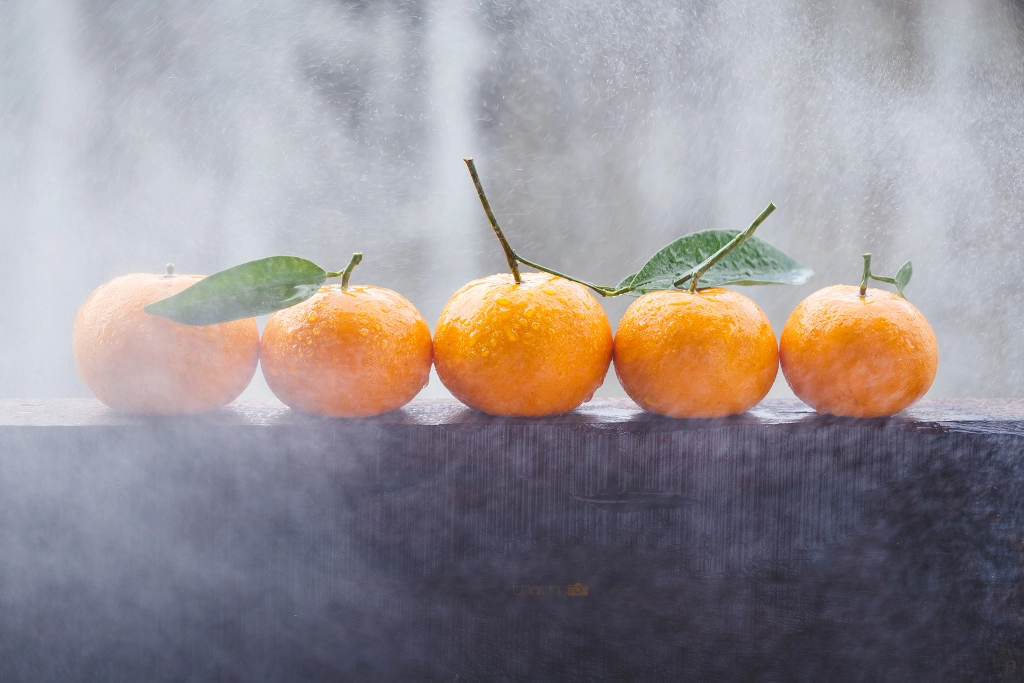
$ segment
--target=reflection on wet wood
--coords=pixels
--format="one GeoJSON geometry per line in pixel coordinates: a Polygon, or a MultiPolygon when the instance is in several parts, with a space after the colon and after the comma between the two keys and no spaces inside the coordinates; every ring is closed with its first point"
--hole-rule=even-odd
{"type": "Polygon", "coordinates": [[[722,420],[670,420],[642,413],[627,401],[596,401],[573,414],[545,420],[492,419],[448,401],[420,401],[384,417],[362,420],[327,420],[298,415],[274,403],[241,403],[214,414],[184,419],[118,416],[92,401],[5,401],[0,402],[0,663],[14,679],[65,680],[87,670],[97,679],[354,680],[435,679],[776,679],[1014,679],[1024,660],[1024,401],[930,401],[887,421],[819,417],[797,402],[767,402],[748,414],[722,420]]]}

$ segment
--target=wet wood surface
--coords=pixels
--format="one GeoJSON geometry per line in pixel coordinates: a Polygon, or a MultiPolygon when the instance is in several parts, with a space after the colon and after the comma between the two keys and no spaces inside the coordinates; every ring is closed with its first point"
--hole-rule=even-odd
{"type": "Polygon", "coordinates": [[[0,402],[0,678],[15,680],[656,680],[1017,680],[1024,668],[1024,400],[926,401],[893,419],[861,420],[821,417],[796,401],[768,401],[747,414],[720,420],[671,420],[644,413],[629,401],[597,400],[568,415],[543,420],[490,418],[451,401],[416,401],[400,411],[372,419],[332,420],[299,415],[274,402],[240,402],[216,413],[186,418],[148,418],[115,414],[92,400],[4,400],[0,402]]]}

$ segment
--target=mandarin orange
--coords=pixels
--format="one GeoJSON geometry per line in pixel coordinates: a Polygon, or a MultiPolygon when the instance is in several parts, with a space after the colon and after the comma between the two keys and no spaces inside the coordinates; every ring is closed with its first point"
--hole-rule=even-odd
{"type": "Polygon", "coordinates": [[[259,335],[255,319],[249,318],[214,325],[190,326],[145,313],[144,306],[178,292],[203,278],[198,275],[167,275],[131,274],[116,278],[97,288],[79,310],[73,333],[74,356],[80,378],[98,399],[115,410],[131,413],[167,415],[196,413],[216,409],[229,403],[242,393],[254,375],[259,355],[259,335]]]}
{"type": "Polygon", "coordinates": [[[432,356],[430,328],[412,303],[396,292],[381,287],[328,285],[300,304],[275,312],[269,319],[264,330],[261,348],[262,371],[273,393],[289,407],[310,414],[338,417],[373,416],[397,409],[412,399],[428,382],[432,356]]]}
{"type": "Polygon", "coordinates": [[[669,290],[646,293],[631,304],[621,319],[615,336],[614,365],[616,373],[626,393],[645,410],[672,417],[720,417],[744,412],[758,403],[771,388],[778,372],[778,349],[774,333],[766,316],[752,300],[734,291],[718,288],[695,291],[669,290]]]}
{"type": "Polygon", "coordinates": [[[499,274],[470,282],[451,297],[441,314],[434,333],[435,366],[442,382],[462,403],[488,414],[500,416],[545,416],[569,412],[591,398],[604,379],[611,359],[612,335],[605,311],[584,286],[546,273],[525,273],[518,285],[511,274],[499,274]]]}
{"type": "Polygon", "coordinates": [[[783,372],[794,393],[819,413],[857,417],[878,417],[892,415],[910,406],[926,393],[935,378],[938,361],[937,340],[925,317],[906,299],[888,291],[868,288],[862,297],[857,286],[836,285],[819,290],[800,303],[787,320],[781,338],[780,353],[783,372]]]}

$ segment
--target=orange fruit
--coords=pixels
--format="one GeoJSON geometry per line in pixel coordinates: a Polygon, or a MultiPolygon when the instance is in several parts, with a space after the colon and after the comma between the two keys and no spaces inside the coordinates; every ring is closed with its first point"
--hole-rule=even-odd
{"type": "Polygon", "coordinates": [[[778,369],[778,349],[774,333],[766,316],[752,300],[734,291],[710,287],[693,293],[683,290],[666,290],[644,294],[629,306],[620,321],[615,338],[614,365],[616,373],[626,393],[645,410],[672,417],[720,417],[744,412],[761,401],[773,385],[778,369]]]}
{"type": "Polygon", "coordinates": [[[484,413],[501,416],[547,416],[571,411],[592,397],[607,373],[612,351],[612,336],[607,317],[599,303],[582,285],[544,273],[525,273],[517,286],[511,274],[499,274],[470,282],[452,296],[442,311],[434,333],[435,366],[441,381],[461,402],[484,413]]]}
{"type": "Polygon", "coordinates": [[[259,355],[259,335],[255,320],[251,318],[213,325],[191,326],[145,313],[144,306],[178,292],[203,278],[198,275],[167,275],[131,274],[116,278],[97,288],[79,310],[74,328],[73,349],[79,376],[94,395],[106,405],[120,412],[163,415],[198,413],[223,407],[242,393],[254,375],[259,355]]]}
{"type": "Polygon", "coordinates": [[[357,417],[378,415],[402,407],[428,383],[432,356],[430,328],[412,303],[392,290],[371,286],[351,286],[344,289],[336,284],[322,287],[315,295],[300,304],[272,313],[264,329],[261,345],[261,363],[264,376],[273,393],[284,403],[295,410],[317,415],[337,417],[357,417]]]}
{"type": "Polygon", "coordinates": [[[863,298],[856,286],[836,285],[819,290],[801,302],[787,320],[781,338],[781,364],[785,377],[795,394],[818,412],[841,416],[876,417],[892,415],[910,406],[925,394],[935,378],[938,361],[938,348],[935,336],[925,317],[906,299],[884,290],[868,288],[863,298]]]}

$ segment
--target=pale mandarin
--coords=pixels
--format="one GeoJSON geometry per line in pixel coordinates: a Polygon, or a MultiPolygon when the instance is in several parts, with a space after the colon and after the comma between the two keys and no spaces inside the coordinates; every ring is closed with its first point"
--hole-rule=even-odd
{"type": "Polygon", "coordinates": [[[938,346],[934,333],[924,316],[906,299],[888,291],[868,288],[863,298],[857,286],[837,285],[819,290],[800,303],[787,320],[781,338],[781,364],[785,377],[796,395],[819,413],[858,417],[878,417],[892,415],[908,407],[925,395],[935,378],[938,362],[938,346]]]}
{"type": "Polygon", "coordinates": [[[734,291],[710,287],[693,293],[683,290],[656,291],[643,295],[629,306],[619,323],[615,339],[614,361],[615,371],[626,393],[645,410],[672,417],[703,418],[727,416],[744,412],[762,400],[772,386],[778,372],[778,349],[775,336],[767,317],[752,300],[734,291]]]}
{"type": "Polygon", "coordinates": [[[489,414],[503,416],[544,416],[569,412],[591,398],[607,373],[612,351],[612,336],[607,317],[599,303],[582,285],[545,273],[524,273],[521,284],[515,283],[511,274],[499,274],[471,282],[454,294],[442,311],[434,333],[435,366],[442,383],[464,404],[489,414]]]}
{"type": "Polygon", "coordinates": [[[261,363],[263,374],[272,391],[283,403],[296,410],[317,415],[339,417],[373,416],[400,408],[413,398],[428,382],[432,355],[430,328],[412,303],[394,291],[378,287],[328,285],[304,302],[274,313],[267,322],[262,338],[261,363]]]}
{"type": "Polygon", "coordinates": [[[204,412],[224,406],[241,394],[254,375],[259,355],[259,335],[255,320],[251,318],[207,326],[190,326],[145,313],[144,306],[178,292],[203,278],[198,275],[167,275],[131,274],[114,279],[95,290],[79,311],[74,328],[74,354],[79,376],[98,399],[115,410],[130,413],[168,415],[204,412]]]}

